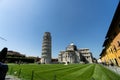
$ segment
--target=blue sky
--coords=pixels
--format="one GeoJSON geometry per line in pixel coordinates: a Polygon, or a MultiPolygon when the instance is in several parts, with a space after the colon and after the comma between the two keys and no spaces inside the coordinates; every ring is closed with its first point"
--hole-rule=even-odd
{"type": "Polygon", "coordinates": [[[59,51],[64,50],[72,41],[79,48],[89,48],[91,52],[92,52],[94,57],[99,58],[99,54],[101,53],[102,49],[102,45],[105,39],[105,36],[109,27],[115,11],[119,0],[0,0],[0,37],[4,37],[7,41],[0,39],[0,50],[4,47],[8,47],[9,50],[12,50],[17,51],[28,56],[37,56],[41,57],[42,39],[45,31],[46,32],[50,32],[52,37],[52,57],[57,59],[59,51]]]}

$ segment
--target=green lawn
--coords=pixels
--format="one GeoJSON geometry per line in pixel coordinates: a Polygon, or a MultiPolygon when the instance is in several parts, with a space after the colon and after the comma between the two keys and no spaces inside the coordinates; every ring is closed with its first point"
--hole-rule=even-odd
{"type": "Polygon", "coordinates": [[[32,64],[16,65],[12,64],[14,65],[9,65],[9,69],[8,74],[10,74],[18,76],[22,78],[22,80],[32,80],[31,77],[32,79],[32,71],[33,73],[33,80],[116,80],[120,80],[120,75],[116,74],[113,72],[107,69],[100,65],[96,64],[73,64],[69,65],[57,64],[51,64],[45,65],[41,64],[43,65],[32,64]]]}

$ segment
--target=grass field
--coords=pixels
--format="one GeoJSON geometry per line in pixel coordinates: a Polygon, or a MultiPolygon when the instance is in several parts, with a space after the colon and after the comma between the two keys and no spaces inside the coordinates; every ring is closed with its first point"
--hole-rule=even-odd
{"type": "Polygon", "coordinates": [[[14,65],[9,65],[9,70],[8,74],[16,75],[17,76],[21,78],[23,79],[21,80],[120,80],[120,75],[117,74],[111,71],[100,65],[96,64],[73,64],[69,65],[57,64],[39,65],[35,64],[28,64],[20,65],[16,65],[12,64],[14,65]],[[33,74],[33,78],[32,76],[33,74]]]}

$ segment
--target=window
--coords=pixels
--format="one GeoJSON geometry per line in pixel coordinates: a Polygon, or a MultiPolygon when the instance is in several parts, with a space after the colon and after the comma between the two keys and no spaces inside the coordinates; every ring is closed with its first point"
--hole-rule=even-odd
{"type": "Polygon", "coordinates": [[[120,59],[120,55],[118,58],[120,59]]]}
{"type": "Polygon", "coordinates": [[[90,56],[85,57],[88,59],[89,57],[90,56]]]}
{"type": "Polygon", "coordinates": [[[115,37],[116,37],[117,33],[116,32],[112,35],[115,37]]]}
{"type": "Polygon", "coordinates": [[[112,49],[109,49],[109,53],[112,53],[111,50],[112,49]]]}
{"type": "Polygon", "coordinates": [[[120,22],[119,24],[119,29],[120,27],[120,22]]]}
{"type": "Polygon", "coordinates": [[[117,50],[114,44],[114,51],[117,52],[117,50]]]}
{"type": "Polygon", "coordinates": [[[113,53],[112,47],[111,49],[111,53],[113,53]]]}
{"type": "Polygon", "coordinates": [[[120,46],[120,41],[117,41],[118,45],[119,48],[120,46]]]}

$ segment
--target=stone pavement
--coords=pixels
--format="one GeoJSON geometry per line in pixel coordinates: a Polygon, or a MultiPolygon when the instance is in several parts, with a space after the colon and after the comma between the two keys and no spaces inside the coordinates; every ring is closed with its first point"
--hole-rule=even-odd
{"type": "Polygon", "coordinates": [[[14,76],[10,75],[6,75],[6,76],[5,80],[22,80],[14,76]]]}
{"type": "Polygon", "coordinates": [[[107,66],[107,68],[115,72],[120,75],[120,67],[116,66],[107,66]]]}

